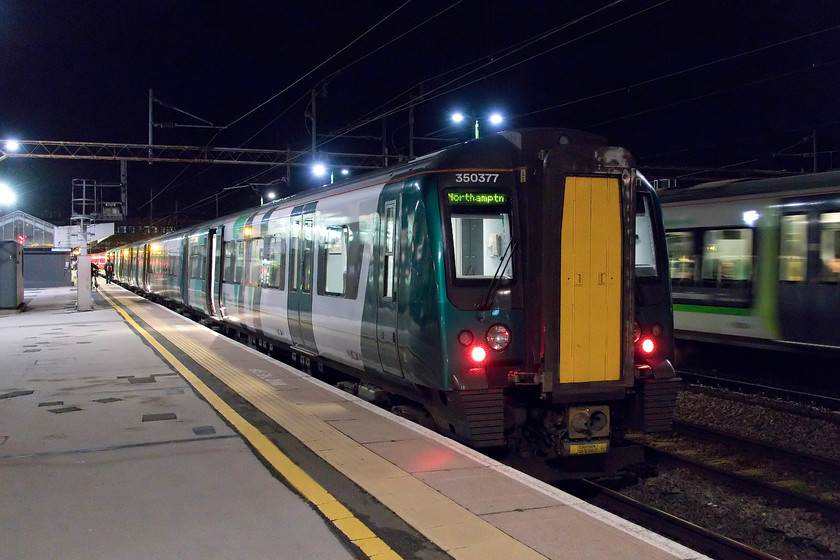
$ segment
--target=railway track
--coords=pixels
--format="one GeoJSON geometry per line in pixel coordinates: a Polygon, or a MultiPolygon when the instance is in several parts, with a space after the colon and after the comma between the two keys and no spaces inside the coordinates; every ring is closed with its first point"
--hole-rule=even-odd
{"type": "Polygon", "coordinates": [[[783,401],[818,407],[833,411],[840,411],[840,399],[837,395],[824,392],[806,391],[743,379],[733,375],[728,375],[721,373],[707,373],[692,371],[679,371],[678,376],[682,378],[685,384],[696,383],[707,387],[725,389],[748,395],[758,395],[778,399],[783,401]]]}
{"type": "Polygon", "coordinates": [[[778,558],[719,534],[637,501],[590,480],[566,481],[559,487],[601,508],[679,542],[710,557],[731,560],[778,560],[778,558]]]}
{"type": "Polygon", "coordinates": [[[788,450],[741,436],[683,422],[675,422],[674,431],[682,437],[656,438],[643,437],[636,441],[646,446],[646,456],[653,462],[691,470],[747,494],[769,498],[783,507],[801,508],[821,515],[835,522],[840,522],[840,484],[836,479],[836,473],[840,471],[840,463],[830,459],[788,450]]]}
{"type": "MultiPolygon", "coordinates": [[[[840,462],[827,458],[793,451],[738,435],[678,421],[674,423],[674,435],[660,436],[633,436],[633,440],[645,447],[646,458],[671,477],[697,479],[702,488],[718,487],[724,495],[736,496],[734,503],[765,503],[768,507],[781,511],[789,510],[792,516],[811,516],[830,524],[840,524],[840,462]]],[[[657,509],[616,491],[626,487],[626,480],[606,480],[565,482],[558,486],[600,507],[715,558],[776,558],[756,547],[787,557],[778,546],[765,547],[738,532],[734,532],[703,515],[695,519],[696,513],[719,507],[705,501],[705,491],[699,494],[704,500],[691,507],[664,508],[680,516],[657,509]]],[[[819,548],[812,548],[807,558],[835,557],[813,552],[819,548]]],[[[730,504],[722,506],[727,515],[737,515],[730,504]]],[[[632,496],[648,496],[645,492],[631,491],[632,496]]],[[[683,501],[698,497],[688,491],[683,501]]],[[[754,506],[747,506],[747,511],[754,511],[754,506]]]]}

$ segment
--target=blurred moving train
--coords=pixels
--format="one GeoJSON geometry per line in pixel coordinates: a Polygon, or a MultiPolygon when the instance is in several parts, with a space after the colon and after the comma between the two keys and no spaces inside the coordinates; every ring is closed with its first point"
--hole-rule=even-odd
{"type": "Polygon", "coordinates": [[[840,171],[770,179],[725,181],[660,191],[667,236],[677,339],[753,347],[811,351],[840,349],[840,171]]]}
{"type": "Polygon", "coordinates": [[[475,447],[509,446],[519,453],[553,457],[607,453],[614,438],[630,427],[651,431],[669,429],[678,383],[672,365],[673,331],[665,236],[658,199],[652,188],[637,181],[631,155],[593,135],[565,129],[531,129],[500,133],[453,147],[414,160],[180,231],[110,251],[118,281],[197,315],[230,332],[260,340],[275,354],[311,369],[351,375],[340,386],[475,447]]]}

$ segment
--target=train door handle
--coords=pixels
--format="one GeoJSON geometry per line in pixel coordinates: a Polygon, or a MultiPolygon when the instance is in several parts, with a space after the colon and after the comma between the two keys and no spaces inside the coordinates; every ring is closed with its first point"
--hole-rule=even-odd
{"type": "Polygon", "coordinates": [[[599,285],[606,285],[606,273],[600,273],[599,276],[599,285]]]}
{"type": "Polygon", "coordinates": [[[581,284],[582,286],[582,274],[578,273],[577,275],[576,273],[576,285],[580,286],[581,284]]]}

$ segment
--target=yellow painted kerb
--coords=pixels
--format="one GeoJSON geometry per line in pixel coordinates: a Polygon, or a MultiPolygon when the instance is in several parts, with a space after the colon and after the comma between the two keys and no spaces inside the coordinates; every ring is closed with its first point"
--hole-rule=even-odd
{"type": "Polygon", "coordinates": [[[174,367],[176,371],[206,399],[253,447],[282,476],[307,500],[320,510],[324,516],[368,557],[377,560],[396,560],[402,558],[379,538],[326,490],[286,456],[261,432],[242,417],[144,329],[112,298],[100,291],[100,293],[114,309],[174,367]]]}

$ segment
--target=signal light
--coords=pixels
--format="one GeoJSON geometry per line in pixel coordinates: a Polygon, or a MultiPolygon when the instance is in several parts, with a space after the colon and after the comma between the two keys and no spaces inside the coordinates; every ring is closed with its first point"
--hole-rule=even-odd
{"type": "Polygon", "coordinates": [[[642,341],[641,346],[642,351],[647,354],[651,354],[655,349],[655,345],[653,339],[647,338],[642,341]]]}
{"type": "Polygon", "coordinates": [[[487,351],[481,346],[474,346],[470,352],[470,357],[474,363],[483,363],[487,356],[487,351]]]}

